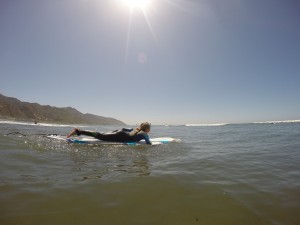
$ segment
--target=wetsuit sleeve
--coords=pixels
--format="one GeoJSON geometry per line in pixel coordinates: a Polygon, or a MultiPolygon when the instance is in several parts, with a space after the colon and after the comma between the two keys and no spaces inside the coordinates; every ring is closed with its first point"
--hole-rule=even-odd
{"type": "Polygon", "coordinates": [[[129,132],[133,131],[133,128],[122,128],[122,131],[127,132],[129,132]]]}
{"type": "Polygon", "coordinates": [[[144,133],[144,138],[146,142],[146,144],[152,145],[152,144],[149,138],[148,134],[144,133]]]}

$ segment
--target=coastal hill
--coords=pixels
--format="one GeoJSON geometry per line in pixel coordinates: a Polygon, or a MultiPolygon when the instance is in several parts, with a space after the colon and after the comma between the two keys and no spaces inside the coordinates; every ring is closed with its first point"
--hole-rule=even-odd
{"type": "Polygon", "coordinates": [[[81,124],[104,125],[126,125],[123,122],[113,118],[104,117],[91,114],[84,114],[73,108],[69,107],[60,108],[47,105],[41,105],[37,103],[33,103],[23,102],[15,98],[5,96],[0,93],[0,119],[19,121],[23,121],[37,123],[43,122],[44,123],[74,124],[81,124]]]}

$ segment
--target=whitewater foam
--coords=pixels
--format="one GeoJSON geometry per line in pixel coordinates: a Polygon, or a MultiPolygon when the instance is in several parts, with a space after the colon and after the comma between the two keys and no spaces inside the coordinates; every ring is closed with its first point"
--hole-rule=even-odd
{"type": "Polygon", "coordinates": [[[300,120],[285,120],[281,121],[271,121],[257,122],[252,122],[255,124],[272,124],[287,123],[299,123],[300,121],[300,120]]]}
{"type": "Polygon", "coordinates": [[[226,123],[221,123],[217,124],[185,124],[185,126],[197,127],[197,126],[201,127],[216,126],[223,126],[228,124],[226,123]]]}
{"type": "Polygon", "coordinates": [[[75,127],[73,126],[80,127],[85,127],[81,125],[72,125],[62,124],[58,124],[42,123],[26,122],[16,121],[0,120],[0,124],[9,124],[22,125],[33,126],[37,126],[54,127],[75,127]]]}

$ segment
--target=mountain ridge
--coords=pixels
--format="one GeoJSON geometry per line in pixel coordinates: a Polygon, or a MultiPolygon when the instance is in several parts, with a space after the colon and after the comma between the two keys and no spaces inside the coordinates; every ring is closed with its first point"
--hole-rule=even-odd
{"type": "Polygon", "coordinates": [[[74,124],[99,125],[125,125],[125,123],[119,120],[113,118],[100,116],[88,113],[84,114],[74,108],[70,107],[58,107],[47,105],[41,105],[37,103],[23,102],[18,99],[13,97],[9,97],[5,96],[0,93],[0,119],[3,119],[19,121],[24,121],[38,123],[42,122],[51,123],[74,124]]]}

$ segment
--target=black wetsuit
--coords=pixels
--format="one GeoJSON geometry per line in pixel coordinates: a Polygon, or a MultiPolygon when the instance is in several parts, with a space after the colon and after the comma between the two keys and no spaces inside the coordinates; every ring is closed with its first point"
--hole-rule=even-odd
{"type": "Polygon", "coordinates": [[[88,131],[80,130],[76,130],[77,135],[84,135],[91,136],[98,139],[103,141],[116,142],[138,142],[142,140],[145,140],[147,144],[151,144],[148,134],[142,130],[136,133],[135,132],[133,129],[127,129],[123,128],[122,130],[118,130],[111,133],[103,133],[88,131]]]}

